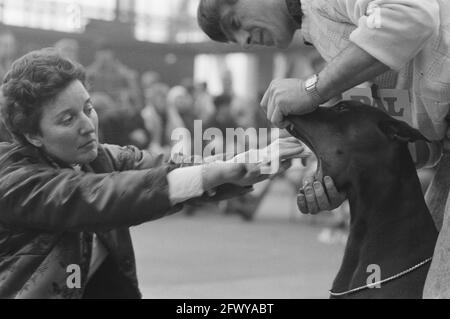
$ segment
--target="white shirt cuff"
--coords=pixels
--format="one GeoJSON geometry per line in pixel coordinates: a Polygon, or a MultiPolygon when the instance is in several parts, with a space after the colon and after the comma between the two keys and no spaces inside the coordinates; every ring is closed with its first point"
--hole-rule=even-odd
{"type": "Polygon", "coordinates": [[[180,168],[174,170],[170,172],[167,176],[168,183],[169,189],[169,197],[172,204],[175,205],[190,199],[202,196],[204,192],[203,186],[202,171],[203,167],[201,166],[196,166],[180,168]]]}

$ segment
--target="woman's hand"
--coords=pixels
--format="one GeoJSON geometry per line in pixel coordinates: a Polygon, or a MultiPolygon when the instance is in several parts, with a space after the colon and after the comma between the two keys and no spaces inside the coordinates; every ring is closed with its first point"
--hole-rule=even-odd
{"type": "Polygon", "coordinates": [[[226,163],[225,172],[226,178],[228,183],[244,187],[253,185],[265,180],[269,177],[268,175],[263,173],[261,169],[261,165],[253,163],[234,163],[230,164],[226,163]],[[239,166],[233,166],[237,164],[239,166]]]}
{"type": "Polygon", "coordinates": [[[205,190],[210,190],[222,184],[233,184],[241,186],[248,186],[256,184],[284,171],[289,167],[290,159],[297,158],[303,158],[308,157],[312,154],[306,152],[302,144],[295,137],[279,138],[273,142],[266,148],[258,151],[258,156],[259,160],[255,163],[249,163],[251,156],[247,153],[240,154],[231,160],[226,162],[218,161],[203,165],[203,184],[205,190]],[[275,170],[268,170],[267,166],[275,167],[275,170]]]}
{"type": "Polygon", "coordinates": [[[268,155],[270,159],[279,160],[280,162],[291,159],[298,158],[309,158],[312,154],[308,152],[305,152],[305,149],[302,143],[295,137],[290,136],[288,137],[279,138],[274,141],[265,149],[261,150],[263,155],[266,154],[268,155]]]}
{"type": "Polygon", "coordinates": [[[305,152],[305,148],[299,140],[291,136],[290,137],[278,138],[267,147],[259,150],[252,150],[248,152],[240,154],[228,162],[231,163],[247,163],[247,175],[242,178],[236,183],[240,185],[253,185],[255,180],[256,183],[264,180],[286,171],[290,167],[291,161],[289,160],[296,158],[307,158],[313,154],[305,152]]]}
{"type": "Polygon", "coordinates": [[[278,138],[267,147],[259,151],[260,158],[262,158],[265,166],[263,171],[271,176],[275,176],[284,172],[290,168],[292,162],[291,160],[296,158],[305,159],[309,158],[313,154],[304,150],[306,149],[301,142],[294,137],[290,136],[288,137],[278,138]]]}
{"type": "Polygon", "coordinates": [[[205,191],[211,190],[218,186],[225,184],[233,184],[241,186],[249,186],[257,183],[267,178],[267,176],[261,173],[261,169],[259,164],[240,163],[224,162],[219,161],[203,165],[202,178],[203,176],[203,187],[205,191]]]}

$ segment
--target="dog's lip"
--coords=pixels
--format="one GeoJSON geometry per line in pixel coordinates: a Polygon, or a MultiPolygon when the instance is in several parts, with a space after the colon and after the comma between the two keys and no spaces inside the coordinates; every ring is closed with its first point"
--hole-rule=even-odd
{"type": "Polygon", "coordinates": [[[309,147],[310,149],[314,154],[317,159],[317,167],[316,171],[314,175],[316,180],[322,180],[323,176],[322,167],[322,161],[319,154],[318,153],[315,148],[314,144],[312,143],[310,138],[306,132],[300,129],[296,129],[294,125],[290,125],[287,130],[292,135],[302,141],[305,145],[309,147]]]}

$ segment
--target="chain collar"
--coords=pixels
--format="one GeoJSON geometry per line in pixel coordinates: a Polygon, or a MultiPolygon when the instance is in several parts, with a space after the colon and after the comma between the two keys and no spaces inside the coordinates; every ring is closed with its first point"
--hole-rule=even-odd
{"type": "Polygon", "coordinates": [[[303,13],[301,4],[301,0],[285,0],[288,10],[288,11],[291,16],[300,27],[302,24],[303,13]]]}
{"type": "Polygon", "coordinates": [[[404,276],[423,266],[432,261],[432,257],[429,258],[414,266],[400,273],[380,281],[353,289],[345,292],[338,293],[332,292],[330,289],[329,294],[333,297],[340,297],[358,292],[364,290],[372,288],[377,286],[394,280],[404,276]]]}

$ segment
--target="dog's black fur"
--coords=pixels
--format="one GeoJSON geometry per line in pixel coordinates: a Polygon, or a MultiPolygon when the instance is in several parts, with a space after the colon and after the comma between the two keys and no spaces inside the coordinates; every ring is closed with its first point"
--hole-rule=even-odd
{"type": "MultiPolygon", "coordinates": [[[[324,175],[332,177],[338,190],[346,193],[350,203],[351,219],[350,232],[341,268],[333,284],[332,292],[344,292],[367,284],[370,274],[368,270],[369,265],[380,265],[382,280],[402,272],[432,256],[438,234],[425,202],[417,173],[406,143],[425,139],[422,134],[405,123],[394,119],[376,108],[353,101],[345,101],[329,108],[320,108],[313,113],[301,116],[290,116],[289,120],[293,125],[288,129],[290,133],[308,145],[316,155],[319,162],[315,180],[322,181],[324,175]]],[[[429,264],[426,265],[398,279],[382,285],[379,289],[365,289],[359,292],[343,296],[343,298],[421,298],[429,264]]]]}

